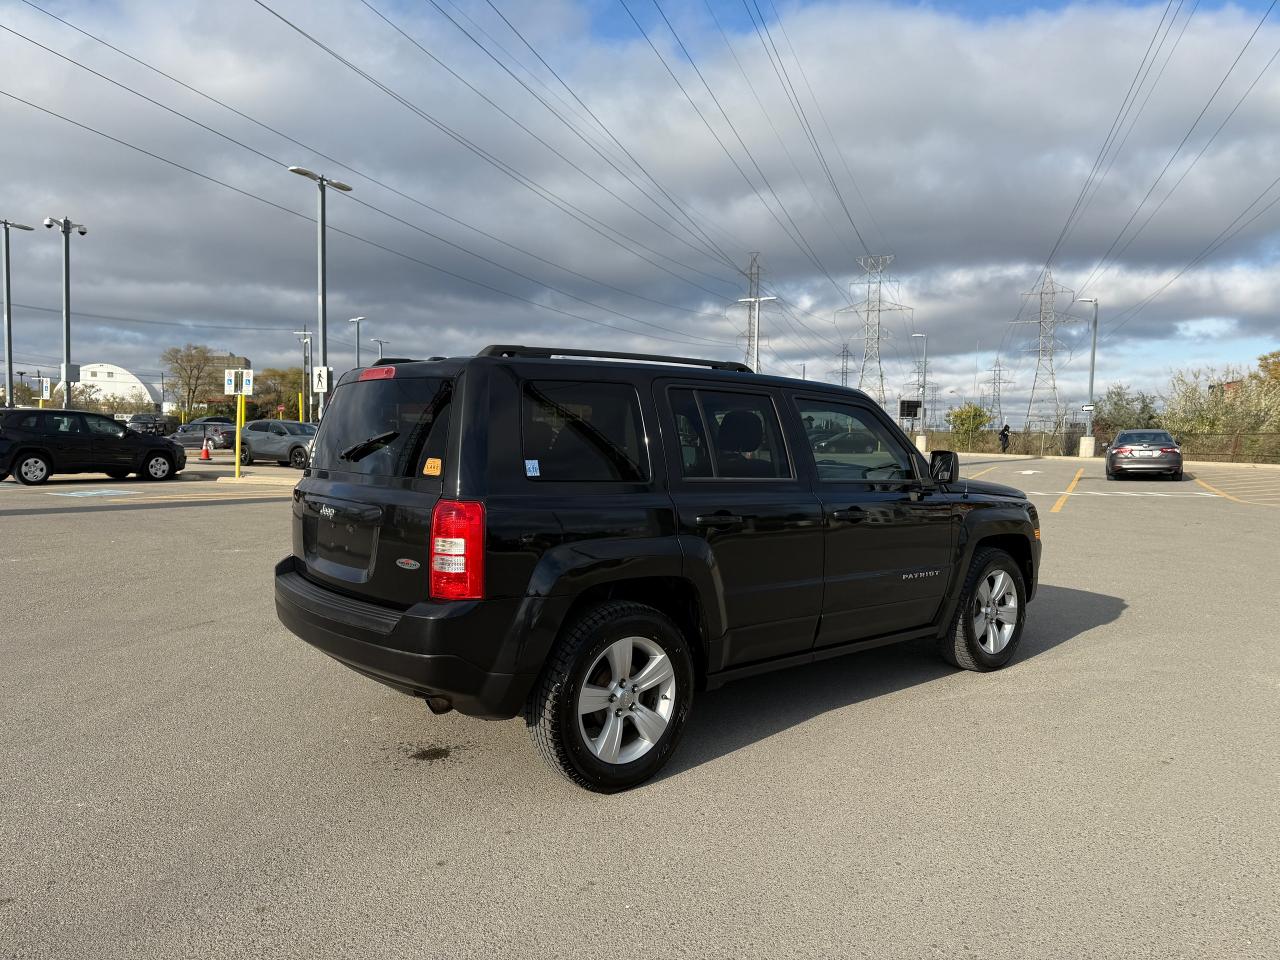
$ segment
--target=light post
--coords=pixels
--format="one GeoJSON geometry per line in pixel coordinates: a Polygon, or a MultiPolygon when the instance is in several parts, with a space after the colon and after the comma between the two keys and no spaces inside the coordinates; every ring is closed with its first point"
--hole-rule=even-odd
{"type": "Polygon", "coordinates": [[[1098,298],[1078,298],[1076,302],[1092,303],[1093,309],[1089,374],[1087,422],[1087,427],[1085,436],[1091,439],[1094,437],[1093,425],[1094,417],[1094,390],[1099,304],[1098,298]]]}
{"type": "MultiPolygon", "coordinates": [[[[330,186],[344,192],[350,192],[352,187],[340,181],[331,179],[300,166],[291,166],[287,170],[316,182],[318,189],[317,245],[318,340],[320,363],[326,372],[325,385],[328,390],[327,329],[327,278],[326,255],[326,187],[330,186]]],[[[323,417],[326,393],[321,392],[317,401],[319,417],[323,417]]]]}
{"type": "Polygon", "coordinates": [[[358,317],[350,318],[348,322],[355,324],[356,333],[355,340],[356,349],[355,358],[355,365],[358,369],[361,365],[360,342],[360,323],[367,318],[362,316],[358,317]]]}
{"type": "Polygon", "coordinates": [[[922,357],[921,370],[918,381],[921,427],[925,425],[925,398],[927,378],[927,333],[912,333],[911,338],[918,338],[922,340],[922,357]]]}
{"type": "Polygon", "coordinates": [[[376,338],[371,338],[371,342],[377,343],[379,348],[378,359],[381,361],[384,357],[384,346],[390,342],[389,340],[376,338]]]}
{"type": "MultiPolygon", "coordinates": [[[[311,341],[312,335],[308,330],[293,332],[302,345],[303,357],[303,364],[302,368],[304,381],[304,393],[306,397],[306,421],[311,422],[311,374],[310,370],[311,348],[311,341]]],[[[298,415],[302,417],[302,409],[298,415]]]]}
{"type": "Polygon", "coordinates": [[[3,285],[3,335],[5,355],[5,405],[11,408],[15,405],[14,401],[12,341],[12,313],[9,238],[10,228],[26,231],[32,231],[33,227],[7,220],[0,220],[0,259],[2,259],[3,285]]]}
{"type": "Polygon", "coordinates": [[[67,217],[59,218],[46,217],[44,221],[46,228],[58,227],[63,235],[63,356],[61,374],[64,390],[65,409],[72,409],[72,392],[73,384],[78,378],[78,370],[71,365],[70,332],[70,232],[75,229],[81,237],[87,235],[87,227],[73,222],[67,217]]]}

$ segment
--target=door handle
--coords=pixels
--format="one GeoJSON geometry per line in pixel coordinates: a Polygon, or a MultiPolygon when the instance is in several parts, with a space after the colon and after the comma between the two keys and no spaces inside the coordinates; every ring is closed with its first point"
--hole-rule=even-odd
{"type": "Polygon", "coordinates": [[[724,513],[707,515],[699,515],[695,518],[697,526],[718,527],[727,527],[740,525],[744,522],[744,518],[738,515],[724,513]]]}
{"type": "Polygon", "coordinates": [[[830,515],[833,520],[852,522],[859,522],[867,518],[867,512],[861,507],[854,506],[854,507],[833,510],[830,515]]]}

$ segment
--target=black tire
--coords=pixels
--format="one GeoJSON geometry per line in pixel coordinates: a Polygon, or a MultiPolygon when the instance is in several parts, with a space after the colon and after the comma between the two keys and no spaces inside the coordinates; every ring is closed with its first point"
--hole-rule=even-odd
{"type": "Polygon", "coordinates": [[[125,470],[120,470],[109,470],[105,471],[106,475],[113,480],[117,480],[117,481],[126,479],[129,475],[129,471],[125,470]]]}
{"type": "Polygon", "coordinates": [[[1183,481],[1184,477],[1183,470],[1177,470],[1170,475],[1173,481],[1183,481]]]}
{"type": "MultiPolygon", "coordinates": [[[[547,763],[573,783],[599,793],[612,793],[632,788],[652,777],[671,758],[691,708],[695,684],[693,662],[687,639],[670,619],[651,606],[629,601],[611,601],[589,608],[566,629],[554,645],[541,675],[526,703],[525,720],[536,749],[547,763]],[[633,636],[657,645],[669,660],[673,675],[673,706],[662,734],[634,761],[607,763],[594,754],[586,725],[595,715],[581,722],[577,708],[582,687],[596,674],[586,675],[589,670],[609,669],[603,654],[618,641],[633,636]]],[[[634,719],[629,726],[621,720],[619,726],[635,735],[627,748],[633,748],[641,742],[634,719]]],[[[640,693],[639,697],[648,697],[662,688],[640,693]]]]}
{"type": "Polygon", "coordinates": [[[1106,471],[1106,479],[1109,481],[1115,481],[1116,477],[1115,473],[1108,469],[1106,471]]]}
{"type": "Polygon", "coordinates": [[[298,470],[306,469],[308,462],[308,457],[305,448],[301,447],[295,447],[290,452],[288,464],[298,470]]]}
{"type": "Polygon", "coordinates": [[[944,659],[955,666],[965,669],[983,672],[1002,668],[1012,661],[1021,640],[1025,623],[1026,595],[1024,579],[1018,564],[1008,553],[995,547],[979,550],[972,560],[950,629],[939,641],[939,651],[944,659]],[[980,585],[1000,571],[1011,578],[1017,601],[1016,621],[1011,635],[1003,648],[991,653],[981,647],[974,626],[980,585]]]}
{"type": "Polygon", "coordinates": [[[176,474],[172,460],[166,453],[149,453],[144,461],[140,476],[146,480],[155,481],[171,480],[176,474]],[[163,468],[159,464],[163,462],[163,468]]]}
{"type": "Polygon", "coordinates": [[[41,453],[25,452],[14,459],[14,474],[19,483],[30,486],[35,486],[44,484],[52,473],[52,465],[47,457],[41,453]]]}
{"type": "Polygon", "coordinates": [[[253,455],[248,445],[242,442],[240,457],[240,462],[242,466],[252,465],[253,461],[253,455]]]}

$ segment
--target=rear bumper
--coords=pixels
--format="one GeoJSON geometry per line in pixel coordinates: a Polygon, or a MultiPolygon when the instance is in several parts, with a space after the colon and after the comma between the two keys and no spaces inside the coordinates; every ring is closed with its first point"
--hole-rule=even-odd
{"type": "Polygon", "coordinates": [[[294,557],[286,557],[275,569],[275,594],[277,614],[281,622],[297,636],[355,671],[409,695],[445,697],[463,714],[490,719],[507,719],[521,711],[535,677],[531,674],[496,672],[487,666],[499,658],[500,648],[510,634],[519,601],[501,600],[417,604],[406,611],[353,599],[321,587],[304,578],[298,571],[294,557]]]}
{"type": "Polygon", "coordinates": [[[1182,469],[1182,457],[1170,458],[1145,458],[1113,457],[1108,460],[1109,467],[1113,473],[1128,472],[1164,472],[1173,473],[1182,469]]]}

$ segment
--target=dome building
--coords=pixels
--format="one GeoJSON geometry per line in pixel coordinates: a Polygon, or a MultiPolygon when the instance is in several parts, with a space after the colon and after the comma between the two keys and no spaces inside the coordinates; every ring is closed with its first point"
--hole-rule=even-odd
{"type": "Polygon", "coordinates": [[[106,363],[92,363],[81,365],[80,385],[97,389],[97,399],[116,399],[146,403],[151,405],[157,413],[161,409],[162,399],[158,386],[146,382],[138,376],[122,367],[106,363]]]}

